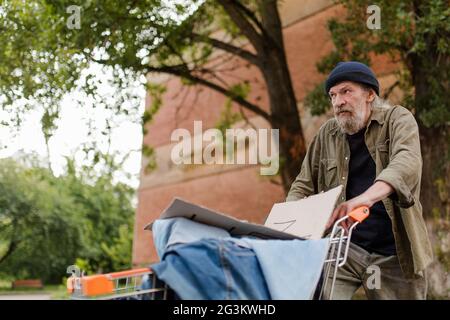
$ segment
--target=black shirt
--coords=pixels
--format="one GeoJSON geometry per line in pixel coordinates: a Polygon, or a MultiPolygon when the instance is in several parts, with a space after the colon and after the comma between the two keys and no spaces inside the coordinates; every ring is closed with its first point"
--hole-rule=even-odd
{"type": "MultiPolygon", "coordinates": [[[[370,208],[370,216],[353,230],[351,241],[371,253],[373,252],[387,256],[396,254],[395,242],[392,230],[392,223],[381,200],[370,208]]],[[[349,172],[346,193],[347,201],[365,192],[369,187],[373,185],[376,175],[376,168],[375,163],[368,150],[364,138],[365,128],[360,131],[352,135],[346,135],[350,150],[349,172]]]]}

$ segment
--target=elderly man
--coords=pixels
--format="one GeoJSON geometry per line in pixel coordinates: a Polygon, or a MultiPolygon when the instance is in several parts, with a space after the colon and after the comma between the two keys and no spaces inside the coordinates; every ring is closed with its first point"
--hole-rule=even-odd
{"type": "MultiPolygon", "coordinates": [[[[370,207],[370,216],[353,230],[347,264],[338,270],[333,299],[351,299],[356,290],[362,285],[368,299],[426,299],[427,286],[424,271],[433,258],[419,199],[422,163],[418,127],[413,115],[403,106],[391,106],[379,97],[379,84],[372,70],[362,63],[352,61],[339,63],[326,80],[326,92],[329,96],[335,116],[323,125],[309,146],[299,174],[292,185],[286,200],[290,201],[300,199],[333,188],[340,184],[344,185],[344,190],[328,224],[328,228],[338,219],[358,207],[364,205],[370,207]]],[[[329,290],[324,295],[329,297],[329,290]]]]}

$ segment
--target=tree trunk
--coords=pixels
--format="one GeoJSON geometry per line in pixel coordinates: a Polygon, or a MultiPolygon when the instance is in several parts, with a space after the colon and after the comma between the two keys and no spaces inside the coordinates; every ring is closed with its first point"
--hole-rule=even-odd
{"type": "Polygon", "coordinates": [[[410,70],[415,91],[415,105],[419,107],[415,116],[418,121],[423,162],[421,190],[421,201],[423,208],[423,213],[426,218],[449,217],[449,203],[448,196],[450,193],[450,182],[448,178],[450,175],[449,155],[450,143],[450,131],[448,127],[444,125],[433,127],[428,127],[421,121],[420,110],[428,110],[427,105],[431,100],[428,81],[432,76],[430,69],[430,62],[437,61],[438,57],[434,44],[429,42],[428,47],[427,55],[418,56],[412,53],[409,63],[410,70]]]}
{"type": "Polygon", "coordinates": [[[290,186],[299,172],[301,164],[306,153],[305,141],[298,112],[296,100],[285,57],[283,52],[279,52],[275,49],[267,56],[270,57],[265,65],[263,74],[267,85],[269,97],[271,113],[271,124],[273,129],[279,129],[280,137],[280,168],[283,187],[286,193],[289,191],[290,186]]]}
{"type": "MultiPolygon", "coordinates": [[[[418,121],[423,162],[420,200],[423,208],[423,215],[428,223],[430,238],[435,255],[435,259],[431,265],[426,271],[429,279],[429,293],[434,298],[447,298],[445,287],[442,283],[449,282],[445,270],[449,268],[448,251],[447,235],[449,230],[450,204],[448,197],[450,193],[450,165],[449,161],[450,141],[450,129],[445,123],[431,127],[424,124],[421,119],[421,112],[437,107],[431,104],[436,102],[430,89],[430,80],[437,81],[445,81],[445,72],[447,72],[446,62],[441,59],[441,64],[437,47],[438,39],[430,34],[426,39],[425,51],[418,53],[414,52],[409,54],[406,63],[411,74],[413,86],[415,90],[416,119],[418,121]]],[[[414,1],[414,11],[417,17],[424,17],[421,5],[421,1],[414,1]]],[[[444,85],[442,95],[446,90],[444,85]]]]}
{"type": "Polygon", "coordinates": [[[16,250],[18,243],[16,241],[12,240],[10,242],[7,250],[0,259],[0,265],[4,261],[16,250]]]}
{"type": "Polygon", "coordinates": [[[443,128],[428,128],[421,125],[419,126],[423,164],[421,194],[421,200],[424,216],[428,218],[447,219],[450,217],[450,202],[448,197],[450,193],[450,165],[448,160],[449,156],[449,142],[450,136],[448,131],[443,128]]]}
{"type": "MultiPolygon", "coordinates": [[[[435,106],[429,104],[434,102],[429,86],[430,79],[445,79],[444,73],[448,71],[444,59],[440,59],[438,47],[438,39],[436,35],[430,34],[425,40],[425,50],[419,53],[413,52],[407,55],[406,65],[407,65],[411,74],[413,86],[415,90],[415,104],[417,107],[417,112],[415,116],[418,122],[419,126],[423,164],[421,192],[421,200],[424,216],[428,218],[441,218],[449,216],[449,207],[448,196],[450,192],[450,182],[448,178],[450,175],[449,154],[450,144],[450,131],[448,125],[443,125],[432,127],[427,127],[421,120],[421,111],[428,110],[435,106]]],[[[424,12],[423,1],[413,1],[414,12],[418,18],[422,18],[427,14],[424,12]]]]}
{"type": "Polygon", "coordinates": [[[262,52],[259,52],[262,62],[260,69],[265,80],[269,96],[271,115],[271,124],[273,129],[279,129],[280,137],[280,167],[283,187],[286,193],[288,192],[292,183],[300,171],[301,164],[306,154],[306,148],[304,136],[297,107],[297,103],[287,62],[283,38],[282,25],[277,6],[277,1],[266,1],[261,3],[261,22],[264,29],[264,41],[262,45],[262,52]]]}
{"type": "Polygon", "coordinates": [[[426,271],[429,285],[428,294],[433,299],[448,299],[450,296],[447,287],[450,282],[450,277],[446,271],[450,267],[449,250],[449,239],[448,235],[450,230],[450,203],[449,199],[450,189],[450,164],[448,160],[449,156],[450,133],[444,128],[428,128],[422,125],[419,125],[423,165],[421,191],[420,201],[423,207],[423,216],[426,218],[431,242],[435,255],[434,261],[426,271]]]}

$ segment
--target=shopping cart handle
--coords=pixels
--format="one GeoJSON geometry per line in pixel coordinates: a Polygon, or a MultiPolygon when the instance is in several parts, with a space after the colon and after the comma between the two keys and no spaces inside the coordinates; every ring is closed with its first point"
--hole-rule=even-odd
{"type": "Polygon", "coordinates": [[[122,278],[132,276],[137,276],[147,274],[152,271],[148,268],[142,268],[138,269],[133,269],[117,272],[109,273],[104,275],[112,279],[122,278]]]}
{"type": "Polygon", "coordinates": [[[357,221],[360,223],[366,219],[369,215],[370,212],[369,207],[365,206],[362,206],[355,209],[348,214],[348,216],[357,221]]]}

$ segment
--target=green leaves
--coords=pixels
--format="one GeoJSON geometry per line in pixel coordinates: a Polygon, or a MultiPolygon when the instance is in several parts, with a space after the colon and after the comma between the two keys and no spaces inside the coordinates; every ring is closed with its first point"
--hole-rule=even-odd
{"type": "Polygon", "coordinates": [[[89,172],[93,168],[75,169],[73,161],[68,161],[68,171],[60,177],[54,177],[49,170],[38,166],[25,166],[4,158],[0,163],[0,269],[12,277],[40,278],[47,282],[60,283],[68,265],[73,265],[78,257],[86,262],[93,271],[116,271],[118,267],[125,268],[130,266],[134,209],[131,204],[131,199],[134,193],[130,187],[119,183],[114,185],[108,176],[97,177],[89,172]],[[9,247],[14,248],[8,255],[9,247]]]}
{"type": "Polygon", "coordinates": [[[142,155],[146,158],[147,162],[147,163],[144,169],[145,173],[147,174],[149,173],[157,167],[155,150],[154,148],[145,144],[143,144],[142,149],[142,155]]]}
{"type": "MultiPolygon", "coordinates": [[[[238,113],[233,111],[232,106],[232,100],[228,97],[225,102],[224,108],[217,123],[216,123],[215,127],[220,130],[223,134],[224,137],[226,129],[231,128],[233,124],[243,119],[242,113],[238,113]]],[[[251,90],[251,85],[247,82],[242,82],[231,86],[230,91],[233,96],[245,99],[251,90]]]]}
{"type": "Polygon", "coordinates": [[[118,227],[119,234],[117,238],[114,238],[112,244],[109,244],[105,242],[101,242],[101,247],[103,251],[112,263],[112,269],[117,271],[129,269],[133,266],[131,264],[132,254],[132,250],[133,230],[129,227],[131,223],[127,224],[123,224],[118,227]]]}
{"type": "MultiPolygon", "coordinates": [[[[339,61],[348,60],[357,60],[370,64],[369,55],[374,54],[387,54],[395,60],[400,60],[401,67],[398,71],[397,75],[400,80],[400,87],[406,94],[405,102],[407,107],[415,108],[417,120],[428,127],[449,125],[450,115],[448,107],[448,91],[450,68],[450,51],[448,41],[450,37],[450,8],[447,1],[441,0],[419,1],[407,1],[399,0],[393,1],[383,0],[376,3],[381,9],[381,30],[370,30],[364,25],[367,18],[366,9],[371,1],[341,0],[335,2],[344,5],[348,15],[329,21],[329,29],[336,49],[320,61],[317,65],[317,69],[323,74],[327,75],[339,61]],[[412,101],[407,98],[410,91],[415,92],[412,101]]],[[[305,104],[311,107],[314,114],[327,111],[328,107],[322,106],[325,102],[320,94],[320,88],[316,87],[307,97],[305,104]]]]}
{"type": "MultiPolygon", "coordinates": [[[[150,63],[160,66],[173,60],[177,55],[168,50],[168,45],[162,45],[162,40],[173,34],[173,42],[176,51],[182,50],[188,43],[188,39],[179,42],[181,32],[190,26],[188,22],[180,28],[180,16],[185,18],[191,15],[197,1],[191,1],[173,6],[171,2],[158,0],[130,1],[123,2],[99,0],[90,1],[74,0],[35,0],[31,1],[3,1],[0,7],[1,16],[0,29],[0,107],[15,114],[7,120],[1,119],[12,127],[21,125],[22,118],[32,109],[44,109],[42,120],[42,128],[47,142],[54,132],[59,115],[61,101],[64,95],[77,89],[82,92],[80,104],[86,107],[91,100],[93,107],[100,106],[115,110],[116,114],[128,116],[125,120],[138,121],[136,116],[142,98],[137,99],[128,92],[138,84],[144,88],[143,78],[147,73],[150,63]],[[99,70],[97,63],[105,67],[103,71],[108,74],[113,73],[111,85],[116,91],[112,94],[105,95],[98,76],[99,70]],[[70,28],[67,23],[72,14],[66,10],[71,6],[78,6],[80,10],[80,28],[70,28]],[[159,52],[163,58],[155,61],[159,52]],[[174,17],[174,10],[180,15],[174,17]],[[167,54],[164,58],[164,49],[167,54]]],[[[156,101],[151,112],[153,115],[160,106],[160,102],[156,101]]],[[[201,54],[206,57],[210,53],[205,45],[201,54]]]]}
{"type": "MultiPolygon", "coordinates": [[[[180,1],[154,0],[131,1],[85,0],[34,0],[3,2],[0,8],[3,15],[0,36],[0,42],[3,47],[0,51],[0,104],[3,109],[16,113],[8,122],[11,127],[21,125],[21,121],[31,109],[44,109],[41,125],[47,142],[57,127],[61,101],[66,94],[75,93],[88,118],[93,108],[103,108],[113,113],[107,122],[113,127],[114,119],[136,122],[142,120],[144,135],[150,121],[162,106],[163,84],[146,84],[148,75],[152,73],[166,73],[180,78],[184,85],[203,84],[224,93],[242,96],[244,92],[233,92],[240,89],[222,80],[222,73],[237,71],[225,69],[233,57],[242,55],[246,59],[255,58],[248,52],[242,52],[241,44],[234,41],[242,36],[240,30],[218,2],[199,0],[180,1]],[[139,108],[142,98],[132,94],[131,89],[138,86],[147,89],[152,97],[150,108],[143,115],[139,108]],[[73,5],[80,9],[80,27],[70,27],[68,23],[74,13],[67,9],[73,5]],[[104,93],[101,73],[111,76],[110,84],[114,92],[104,93]],[[223,32],[216,34],[219,27],[223,32]],[[211,60],[213,52],[216,56],[211,60]],[[213,35],[218,37],[210,40],[213,35]]],[[[260,19],[259,4],[253,1],[243,1],[234,5],[243,4],[260,19]]],[[[107,134],[112,130],[105,128],[99,132],[107,134]]],[[[88,125],[92,119],[85,119],[88,125]]]]}
{"type": "Polygon", "coordinates": [[[79,235],[76,228],[75,207],[72,201],[55,184],[52,177],[46,169],[37,168],[33,169],[27,169],[15,163],[11,160],[0,160],[0,216],[3,232],[0,232],[0,242],[7,248],[12,248],[12,250],[0,252],[0,263],[2,271],[18,277],[36,277],[55,282],[55,274],[62,274],[58,269],[65,268],[67,263],[74,259],[80,247],[78,243],[79,235]]]}
{"type": "Polygon", "coordinates": [[[245,99],[249,93],[251,89],[251,87],[248,81],[246,82],[244,82],[236,84],[230,87],[230,91],[232,95],[240,98],[245,99]]]}
{"type": "Polygon", "coordinates": [[[325,92],[325,87],[323,83],[318,85],[305,97],[304,104],[308,108],[309,108],[312,115],[321,115],[325,113],[331,107],[330,102],[328,96],[325,92]]]}

